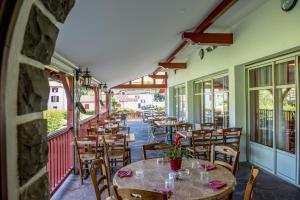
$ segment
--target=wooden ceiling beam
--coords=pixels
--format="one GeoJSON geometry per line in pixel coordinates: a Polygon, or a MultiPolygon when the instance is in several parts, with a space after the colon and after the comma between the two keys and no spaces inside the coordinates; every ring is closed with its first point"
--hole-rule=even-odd
{"type": "MultiPolygon", "coordinates": [[[[222,0],[222,2],[218,4],[218,6],[201,22],[197,27],[194,32],[198,33],[202,33],[206,30],[223,14],[235,3],[239,0],[222,0]]],[[[182,41],[178,46],[165,60],[168,62],[170,62],[175,59],[176,55],[188,44],[187,41],[182,41]]]]}
{"type": "Polygon", "coordinates": [[[160,62],[158,65],[164,68],[169,69],[185,69],[187,68],[187,64],[185,63],[176,63],[164,62],[160,62]]]}
{"type": "Polygon", "coordinates": [[[115,89],[144,89],[159,88],[157,89],[163,88],[167,88],[167,84],[130,84],[132,85],[126,84],[122,84],[124,85],[119,85],[115,87],[112,88],[115,89]]]}
{"type": "Polygon", "coordinates": [[[155,79],[166,79],[169,77],[166,75],[148,75],[150,78],[155,79]]]}
{"type": "Polygon", "coordinates": [[[182,38],[193,43],[200,44],[211,44],[219,46],[227,46],[233,44],[233,34],[231,33],[199,33],[189,32],[185,32],[182,34],[182,38]]]}

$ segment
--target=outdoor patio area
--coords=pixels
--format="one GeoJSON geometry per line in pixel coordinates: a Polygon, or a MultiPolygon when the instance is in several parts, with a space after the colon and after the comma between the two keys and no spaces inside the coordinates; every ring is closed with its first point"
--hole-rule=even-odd
{"type": "MultiPolygon", "coordinates": [[[[261,172],[257,180],[253,198],[253,200],[299,200],[300,192],[300,188],[286,182],[265,171],[261,170],[261,172]]],[[[60,188],[52,197],[51,200],[71,200],[76,199],[95,200],[95,194],[93,186],[90,178],[84,181],[83,185],[80,184],[79,175],[70,175],[60,188]]],[[[132,153],[132,162],[142,160],[142,151],[141,146],[147,143],[148,135],[148,129],[147,124],[142,122],[140,119],[136,121],[129,121],[127,126],[131,127],[133,133],[135,133],[136,141],[130,145],[132,153]]],[[[244,162],[240,164],[240,166],[237,175],[237,185],[233,197],[234,200],[239,200],[243,199],[243,195],[247,182],[251,166],[248,162],[244,162]]]]}

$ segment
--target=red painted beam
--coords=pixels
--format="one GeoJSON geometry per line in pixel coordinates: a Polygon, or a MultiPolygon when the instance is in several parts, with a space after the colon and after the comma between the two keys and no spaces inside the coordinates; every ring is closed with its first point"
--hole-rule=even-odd
{"type": "Polygon", "coordinates": [[[148,75],[150,78],[155,79],[166,79],[169,77],[166,75],[148,75]]]}
{"type": "Polygon", "coordinates": [[[164,62],[160,62],[158,65],[164,68],[171,69],[185,69],[187,68],[187,64],[185,63],[176,63],[164,62]]]}
{"type": "MultiPolygon", "coordinates": [[[[202,33],[208,28],[224,13],[235,3],[239,0],[223,0],[198,26],[197,27],[194,32],[199,33],[199,32],[202,33]]],[[[186,41],[182,41],[178,47],[169,55],[166,59],[167,62],[171,62],[175,58],[176,54],[184,48],[187,44],[187,42],[186,41]]]]}
{"type": "Polygon", "coordinates": [[[119,85],[113,88],[114,89],[124,89],[122,88],[131,89],[129,88],[138,89],[142,89],[157,88],[167,88],[167,84],[142,84],[144,85],[140,84],[134,84],[130,85],[126,84],[128,85],[119,85]]]}
{"type": "Polygon", "coordinates": [[[209,44],[213,44],[223,46],[229,45],[233,44],[233,34],[231,33],[200,33],[188,32],[184,32],[182,35],[183,39],[188,40],[186,41],[191,41],[194,43],[209,44]]]}

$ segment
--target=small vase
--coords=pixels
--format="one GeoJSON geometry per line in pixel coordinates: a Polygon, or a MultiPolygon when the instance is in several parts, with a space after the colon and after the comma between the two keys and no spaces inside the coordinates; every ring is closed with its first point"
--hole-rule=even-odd
{"type": "Polygon", "coordinates": [[[174,160],[170,158],[169,162],[171,170],[175,171],[179,171],[177,170],[181,169],[182,159],[182,157],[177,158],[179,159],[174,160]]]}

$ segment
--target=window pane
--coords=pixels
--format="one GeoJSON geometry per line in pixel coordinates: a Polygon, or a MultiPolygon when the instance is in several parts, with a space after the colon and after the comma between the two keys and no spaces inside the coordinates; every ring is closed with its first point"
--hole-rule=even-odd
{"type": "Polygon", "coordinates": [[[212,92],[212,81],[205,81],[204,84],[204,91],[205,93],[209,93],[212,92]]]}
{"type": "Polygon", "coordinates": [[[295,65],[294,61],[287,61],[289,62],[280,63],[275,65],[276,73],[276,83],[277,85],[281,85],[294,84],[295,82],[295,65]]]}
{"type": "Polygon", "coordinates": [[[212,116],[213,112],[212,107],[213,104],[212,99],[212,94],[208,93],[205,93],[204,96],[204,120],[205,124],[207,122],[213,122],[212,116]]]}
{"type": "Polygon", "coordinates": [[[217,92],[219,93],[214,93],[214,122],[217,122],[218,126],[219,128],[219,126],[224,128],[229,126],[229,114],[228,105],[229,93],[225,92],[217,92]]]}
{"type": "Polygon", "coordinates": [[[258,90],[256,91],[250,91],[250,130],[251,138],[250,136],[251,141],[265,145],[271,147],[273,146],[273,97],[272,90],[258,90]]]}
{"type": "Polygon", "coordinates": [[[196,83],[194,83],[194,94],[198,94],[201,93],[201,87],[202,83],[200,82],[196,83]]]}
{"type": "Polygon", "coordinates": [[[286,88],[282,89],[278,89],[276,90],[278,102],[276,105],[277,109],[277,113],[276,134],[276,142],[277,148],[294,154],[295,152],[295,123],[296,101],[296,95],[295,88],[286,88]]]}
{"type": "Polygon", "coordinates": [[[214,93],[215,92],[223,92],[224,90],[224,77],[216,79],[213,80],[214,93]]]}
{"type": "Polygon", "coordinates": [[[272,84],[272,67],[270,64],[269,66],[261,67],[262,68],[253,69],[249,71],[250,75],[249,79],[250,83],[250,87],[258,87],[271,86],[272,84]]]}
{"type": "Polygon", "coordinates": [[[199,123],[200,125],[201,121],[201,99],[202,95],[195,95],[194,98],[194,119],[195,123],[199,123]]]}

